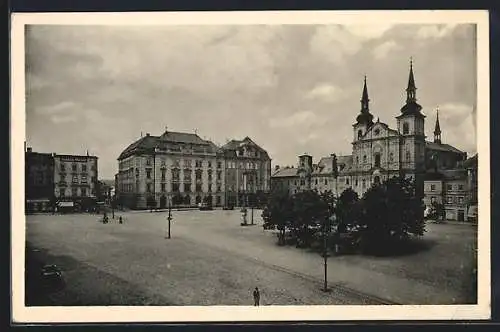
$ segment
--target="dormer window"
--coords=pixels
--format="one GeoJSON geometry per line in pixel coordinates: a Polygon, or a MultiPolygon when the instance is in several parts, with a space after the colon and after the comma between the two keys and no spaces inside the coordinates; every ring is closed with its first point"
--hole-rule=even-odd
{"type": "Polygon", "coordinates": [[[377,136],[380,134],[380,130],[378,128],[374,130],[374,135],[377,136]]]}

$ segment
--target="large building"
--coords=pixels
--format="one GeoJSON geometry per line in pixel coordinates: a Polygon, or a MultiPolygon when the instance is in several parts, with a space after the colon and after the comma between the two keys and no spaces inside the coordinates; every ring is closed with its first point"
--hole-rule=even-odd
{"type": "Polygon", "coordinates": [[[447,179],[444,186],[450,189],[444,198],[456,203],[454,208],[450,206],[448,216],[457,220],[461,213],[459,206],[461,199],[461,182],[466,181],[466,176],[456,180],[457,174],[451,174],[466,158],[466,154],[452,146],[442,142],[439,117],[437,113],[433,141],[426,141],[425,132],[425,117],[422,113],[422,108],[417,102],[415,80],[411,63],[406,94],[406,101],[400,110],[400,114],[396,116],[397,130],[378,120],[373,121],[374,117],[370,111],[368,90],[365,76],[362,94],[360,111],[353,126],[352,155],[336,156],[338,178],[333,177],[333,155],[321,158],[318,163],[314,165],[312,156],[306,154],[299,156],[297,166],[275,167],[272,177],[272,187],[277,190],[283,190],[293,194],[301,190],[316,189],[321,192],[327,190],[339,194],[351,187],[360,197],[373,185],[395,176],[404,176],[415,180],[417,192],[425,201],[430,200],[430,196],[423,198],[429,193],[430,184],[425,183],[429,178],[428,172],[447,171],[447,175],[439,175],[440,179],[447,179]]]}
{"type": "Polygon", "coordinates": [[[41,153],[33,152],[31,148],[27,148],[25,155],[26,181],[26,212],[45,211],[52,210],[56,205],[62,208],[68,208],[73,209],[77,207],[83,207],[88,203],[88,199],[95,199],[98,187],[97,182],[97,162],[98,158],[95,156],[83,155],[65,155],[53,153],[41,153]]]}
{"type": "Polygon", "coordinates": [[[52,210],[51,203],[54,197],[54,159],[52,154],[46,153],[41,153],[33,152],[31,148],[28,148],[25,152],[25,208],[27,213],[42,211],[52,210]]]}
{"type": "Polygon", "coordinates": [[[85,208],[87,201],[96,199],[98,191],[98,159],[96,156],[84,155],[72,155],[54,154],[54,168],[55,196],[61,207],[72,207],[78,205],[85,208]]]}
{"type": "Polygon", "coordinates": [[[115,177],[117,198],[120,204],[132,208],[143,208],[152,207],[163,208],[170,204],[174,206],[192,206],[205,202],[216,206],[244,204],[244,195],[261,190],[265,192],[269,191],[270,175],[270,160],[268,154],[248,137],[240,141],[234,140],[221,147],[208,140],[201,139],[197,134],[176,132],[166,130],[161,136],[154,136],[147,134],[127,147],[118,158],[118,172],[115,177]]]}

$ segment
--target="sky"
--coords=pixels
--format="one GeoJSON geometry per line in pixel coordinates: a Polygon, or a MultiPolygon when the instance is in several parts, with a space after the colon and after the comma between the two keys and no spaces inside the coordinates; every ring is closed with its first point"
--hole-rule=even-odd
{"type": "Polygon", "coordinates": [[[476,54],[474,44],[474,25],[379,25],[263,25],[171,26],[65,26],[33,25],[26,28],[26,142],[34,151],[73,154],[89,153],[99,157],[99,178],[113,179],[118,167],[117,158],[123,149],[146,133],[161,135],[165,130],[193,132],[220,145],[231,139],[243,139],[246,135],[269,152],[273,165],[295,165],[299,154],[307,153],[313,156],[315,162],[332,153],[340,155],[351,154],[352,126],[359,111],[364,74],[367,78],[371,113],[392,128],[396,128],[396,117],[405,101],[410,61],[412,57],[418,98],[426,117],[425,129],[428,140],[432,140],[437,108],[439,113],[443,141],[471,154],[476,153],[475,106],[476,54]]]}

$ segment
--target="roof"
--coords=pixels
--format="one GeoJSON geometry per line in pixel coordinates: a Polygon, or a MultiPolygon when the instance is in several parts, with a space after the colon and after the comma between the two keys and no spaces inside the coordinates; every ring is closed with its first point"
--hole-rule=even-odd
{"type": "Polygon", "coordinates": [[[167,131],[159,137],[161,141],[170,142],[181,143],[194,144],[207,145],[212,142],[204,140],[197,135],[198,134],[189,133],[177,132],[167,131]]]}
{"type": "Polygon", "coordinates": [[[294,168],[286,167],[288,168],[284,168],[277,170],[273,175],[272,173],[272,177],[294,177],[298,176],[298,168],[294,168]]]}
{"type": "Polygon", "coordinates": [[[260,152],[264,154],[265,157],[269,158],[267,151],[266,151],[247,136],[244,139],[240,140],[234,140],[236,139],[231,140],[224,145],[220,148],[224,151],[224,155],[230,157],[236,157],[236,150],[243,146],[248,145],[256,147],[260,152]]]}
{"type": "Polygon", "coordinates": [[[473,168],[477,168],[478,166],[478,155],[477,153],[472,157],[468,158],[463,164],[463,167],[467,169],[473,168]]]}
{"type": "Polygon", "coordinates": [[[441,144],[427,141],[426,144],[426,149],[441,151],[446,152],[450,152],[459,154],[463,154],[464,152],[448,144],[441,144]]]}
{"type": "MultiPolygon", "coordinates": [[[[328,156],[326,157],[322,157],[318,163],[318,167],[313,171],[313,175],[317,175],[330,174],[332,173],[332,162],[333,156],[328,156]]],[[[340,173],[348,172],[352,167],[352,155],[348,155],[344,156],[337,156],[337,164],[339,172],[340,173]]]]}
{"type": "Polygon", "coordinates": [[[440,170],[437,172],[433,172],[431,171],[426,173],[424,177],[425,181],[435,181],[442,180],[446,181],[459,180],[465,180],[467,177],[467,172],[465,169],[461,168],[458,168],[454,169],[444,170],[440,170]]]}

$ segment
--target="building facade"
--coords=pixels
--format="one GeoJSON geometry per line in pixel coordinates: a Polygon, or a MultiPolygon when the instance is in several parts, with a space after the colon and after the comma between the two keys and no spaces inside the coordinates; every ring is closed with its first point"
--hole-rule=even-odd
{"type": "Polygon", "coordinates": [[[247,137],[240,141],[233,140],[221,148],[210,141],[201,139],[197,134],[174,132],[166,130],[161,136],[153,136],[149,134],[128,146],[118,157],[118,166],[119,170],[115,178],[116,185],[115,190],[119,204],[132,208],[164,208],[169,205],[176,206],[194,206],[203,202],[216,206],[221,206],[233,203],[237,204],[242,202],[241,193],[259,190],[269,191],[270,161],[267,174],[263,174],[264,170],[259,160],[268,155],[265,151],[247,137]]]}
{"type": "Polygon", "coordinates": [[[54,198],[54,159],[52,154],[46,153],[41,153],[33,152],[31,148],[28,148],[25,152],[25,209],[27,213],[39,212],[44,211],[48,211],[52,209],[52,202],[54,198]]]}
{"type": "MultiPolygon", "coordinates": [[[[433,201],[444,202],[447,218],[454,220],[461,220],[468,209],[465,200],[465,186],[474,187],[470,178],[477,174],[472,166],[469,171],[470,177],[464,169],[459,170],[459,165],[466,160],[467,154],[448,144],[442,143],[439,115],[437,111],[433,141],[426,141],[425,132],[425,116],[421,113],[422,107],[417,103],[415,82],[412,63],[411,65],[406,92],[406,101],[396,118],[397,128],[393,129],[379,120],[373,121],[373,116],[370,112],[368,90],[365,76],[361,100],[361,109],[353,126],[352,154],[345,156],[330,156],[321,158],[317,164],[313,164],[313,157],[306,154],[299,156],[297,166],[280,167],[275,166],[272,176],[272,188],[293,194],[302,190],[315,189],[321,192],[329,190],[338,195],[350,187],[361,197],[372,185],[380,183],[394,176],[403,176],[415,180],[417,192],[427,206],[433,201]],[[338,177],[334,177],[333,167],[336,163],[338,177]]],[[[472,202],[477,189],[477,184],[468,196],[472,202]]]]}
{"type": "Polygon", "coordinates": [[[55,188],[54,192],[58,202],[61,207],[72,207],[77,205],[85,207],[88,201],[96,199],[98,188],[98,159],[96,156],[82,155],[70,155],[54,154],[54,174],[55,188]]]}

